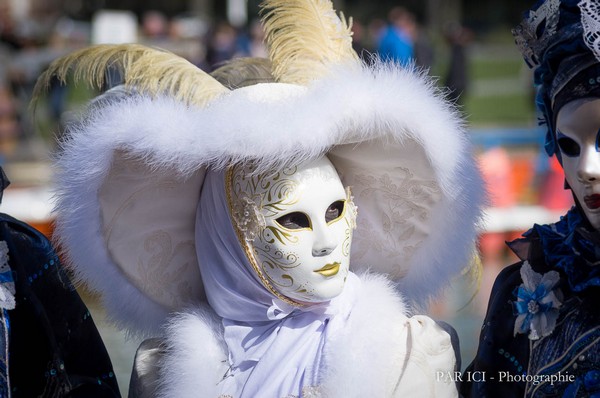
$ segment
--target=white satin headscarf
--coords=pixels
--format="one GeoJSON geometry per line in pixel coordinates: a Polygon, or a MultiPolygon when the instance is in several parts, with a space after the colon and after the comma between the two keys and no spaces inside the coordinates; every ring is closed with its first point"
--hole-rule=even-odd
{"type": "Polygon", "coordinates": [[[329,302],[300,308],[293,307],[279,300],[263,286],[247,258],[231,224],[225,190],[225,171],[208,171],[203,187],[196,217],[196,248],[202,277],[209,304],[222,319],[224,327],[224,338],[229,351],[230,370],[219,383],[221,394],[239,398],[251,397],[282,398],[290,395],[302,396],[302,390],[320,385],[325,366],[324,351],[328,341],[344,328],[350,313],[361,281],[350,271],[343,293],[329,302]]]}

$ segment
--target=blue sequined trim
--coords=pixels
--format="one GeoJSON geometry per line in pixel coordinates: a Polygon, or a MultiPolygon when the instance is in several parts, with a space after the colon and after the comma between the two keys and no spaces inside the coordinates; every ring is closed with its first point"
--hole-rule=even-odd
{"type": "Polygon", "coordinates": [[[29,285],[31,285],[34,283],[44,275],[44,273],[53,268],[60,262],[58,262],[58,258],[59,257],[55,256],[46,263],[41,266],[37,271],[32,274],[29,275],[27,280],[29,285]]]}
{"type": "Polygon", "coordinates": [[[518,361],[514,355],[511,355],[511,353],[507,351],[502,348],[498,349],[498,354],[502,356],[503,358],[507,359],[513,364],[515,368],[519,373],[519,374],[526,375],[526,370],[523,365],[518,361]]]}

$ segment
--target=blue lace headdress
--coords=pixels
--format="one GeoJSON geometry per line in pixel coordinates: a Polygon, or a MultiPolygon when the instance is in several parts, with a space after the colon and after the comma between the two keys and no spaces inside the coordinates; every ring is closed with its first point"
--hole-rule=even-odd
{"type": "Polygon", "coordinates": [[[534,69],[534,82],[537,87],[536,105],[541,114],[540,123],[547,126],[545,149],[549,155],[555,154],[561,162],[560,152],[556,143],[554,129],[556,114],[561,106],[573,99],[587,97],[600,97],[600,0],[545,0],[537,2],[531,10],[527,12],[524,19],[513,31],[516,43],[529,67],[534,69]]]}

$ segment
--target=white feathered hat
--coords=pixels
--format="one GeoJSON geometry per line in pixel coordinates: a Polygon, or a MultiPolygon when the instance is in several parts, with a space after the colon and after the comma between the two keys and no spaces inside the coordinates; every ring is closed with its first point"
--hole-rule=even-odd
{"type": "Polygon", "coordinates": [[[262,7],[275,83],[262,83],[232,90],[174,54],[137,45],[97,46],[76,52],[53,63],[38,83],[41,88],[54,76],[64,80],[71,69],[76,80],[84,78],[101,87],[107,68],[119,67],[126,87],[108,92],[92,103],[82,120],[69,128],[57,165],[56,237],[77,277],[100,294],[112,320],[132,331],[156,333],[169,313],[205,299],[194,246],[195,211],[206,170],[252,159],[266,168],[288,164],[327,154],[346,185],[351,186],[359,214],[351,252],[351,269],[386,273],[410,302],[421,307],[471,261],[484,192],[460,116],[424,73],[389,63],[362,64],[352,49],[349,27],[326,0],[266,0],[262,7]]]}

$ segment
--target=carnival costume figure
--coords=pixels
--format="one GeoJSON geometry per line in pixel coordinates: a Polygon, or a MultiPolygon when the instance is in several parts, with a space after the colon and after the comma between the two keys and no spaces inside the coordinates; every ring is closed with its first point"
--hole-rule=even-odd
{"type": "Polygon", "coordinates": [[[485,382],[467,383],[461,388],[466,396],[481,397],[600,397],[600,389],[600,228],[600,2],[589,0],[549,0],[537,3],[514,32],[516,40],[528,64],[534,69],[535,82],[538,86],[537,104],[547,127],[546,148],[548,154],[557,156],[563,168],[567,187],[573,194],[576,205],[554,225],[535,225],[521,238],[508,244],[519,257],[521,261],[504,269],[497,278],[492,291],[480,339],[477,356],[467,371],[485,372],[485,382]]]}
{"type": "Polygon", "coordinates": [[[459,115],[422,73],[390,64],[364,65],[353,51],[349,26],[325,0],[266,0],[261,6],[270,54],[269,61],[236,61],[210,76],[175,55],[136,45],[91,47],[56,61],[41,79],[41,85],[56,75],[62,79],[72,67],[75,78],[86,75],[100,86],[107,68],[119,67],[125,83],[94,100],[79,124],[71,126],[60,160],[57,234],[78,276],[99,292],[114,321],[129,331],[152,337],[139,348],[132,378],[131,396],[190,397],[344,397],[457,396],[456,385],[436,380],[436,371],[454,371],[458,362],[448,333],[425,315],[413,315],[472,261],[483,192],[459,115]]]}

